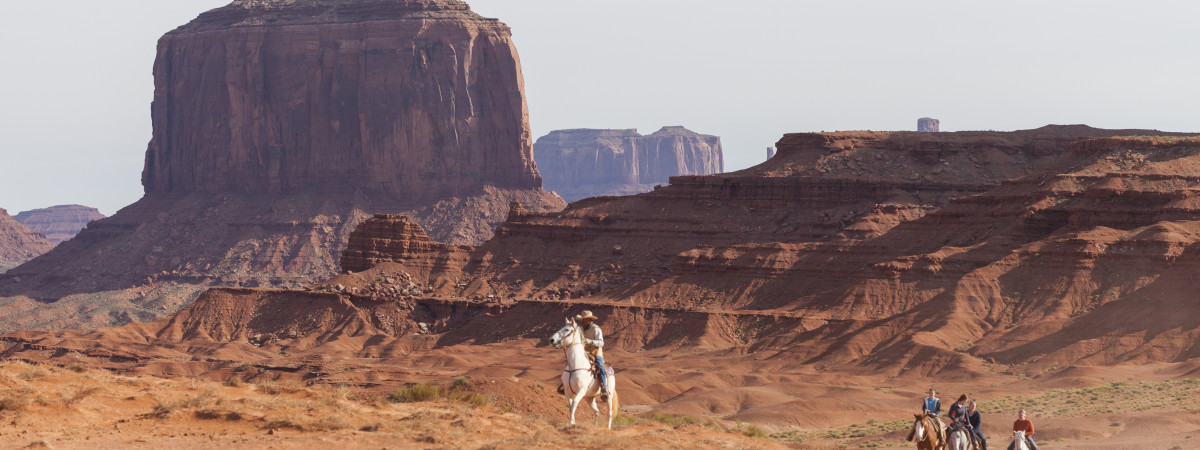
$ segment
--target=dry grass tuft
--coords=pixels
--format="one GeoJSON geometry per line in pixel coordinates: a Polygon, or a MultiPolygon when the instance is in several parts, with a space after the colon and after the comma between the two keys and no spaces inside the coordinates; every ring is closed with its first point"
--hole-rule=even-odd
{"type": "Polygon", "coordinates": [[[204,391],[199,394],[186,399],[165,401],[156,397],[152,397],[156,404],[149,413],[142,416],[146,418],[165,419],[170,417],[179,410],[184,410],[194,408],[206,408],[219,403],[217,396],[211,391],[204,391]]]}
{"type": "Polygon", "coordinates": [[[310,424],[307,428],[314,431],[334,431],[353,428],[353,424],[343,416],[339,414],[332,414],[323,417],[316,421],[310,424]]]}
{"type": "Polygon", "coordinates": [[[302,383],[292,380],[280,382],[270,381],[264,382],[257,385],[259,391],[272,395],[290,394],[294,394],[305,390],[307,388],[302,383]]]}
{"type": "Polygon", "coordinates": [[[2,396],[0,396],[0,411],[18,411],[27,407],[35,401],[38,392],[32,387],[25,386],[10,390],[2,396]]]}
{"type": "Polygon", "coordinates": [[[75,362],[64,366],[65,369],[76,373],[83,373],[88,371],[88,367],[84,364],[80,362],[75,362]]]}
{"type": "Polygon", "coordinates": [[[102,391],[102,388],[98,387],[92,387],[86,388],[75,386],[71,386],[67,392],[62,392],[58,394],[66,407],[71,407],[80,401],[96,394],[102,391]]]}
{"type": "Polygon", "coordinates": [[[51,373],[48,369],[38,366],[31,366],[27,365],[27,367],[17,373],[17,378],[26,381],[34,381],[50,375],[51,373]]]}

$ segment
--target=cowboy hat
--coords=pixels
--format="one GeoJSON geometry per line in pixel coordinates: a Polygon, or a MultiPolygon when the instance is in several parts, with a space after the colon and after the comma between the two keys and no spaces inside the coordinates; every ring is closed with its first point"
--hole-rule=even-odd
{"type": "Polygon", "coordinates": [[[576,319],[580,321],[589,320],[598,320],[598,317],[594,316],[591,311],[584,310],[580,315],[576,316],[576,319]]]}

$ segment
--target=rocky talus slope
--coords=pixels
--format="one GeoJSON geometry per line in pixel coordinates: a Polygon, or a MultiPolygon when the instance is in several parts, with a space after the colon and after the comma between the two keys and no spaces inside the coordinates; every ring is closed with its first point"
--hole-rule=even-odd
{"type": "Polygon", "coordinates": [[[154,69],[153,136],[148,146],[142,180],[147,195],[110,218],[95,221],[77,237],[0,278],[0,296],[21,296],[45,302],[66,296],[169,282],[207,285],[294,286],[307,284],[337,274],[337,259],[355,225],[376,213],[402,213],[423,224],[437,240],[475,245],[491,237],[494,227],[506,218],[509,203],[517,200],[533,211],[554,211],[565,205],[560,198],[540,188],[541,179],[534,162],[520,63],[507,25],[478,16],[463,2],[452,0],[347,0],[343,1],[239,1],[205,13],[160,39],[154,69]]]}
{"type": "Polygon", "coordinates": [[[0,208],[0,274],[48,251],[53,247],[53,243],[46,239],[45,235],[34,231],[19,222],[9,215],[6,210],[0,208]]]}
{"type": "Polygon", "coordinates": [[[86,227],[91,222],[106,217],[95,208],[79,205],[60,205],[51,207],[20,212],[14,218],[32,229],[45,235],[52,242],[57,244],[70,239],[86,227]]]}
{"type": "Polygon", "coordinates": [[[555,191],[569,202],[588,197],[611,195],[628,195],[651,191],[657,185],[666,185],[670,177],[681,175],[705,175],[723,172],[724,168],[720,137],[695,133],[683,127],[664,127],[651,135],[642,135],[635,130],[607,130],[579,129],[554,131],[538,139],[534,146],[534,152],[545,181],[546,188],[555,191]]]}

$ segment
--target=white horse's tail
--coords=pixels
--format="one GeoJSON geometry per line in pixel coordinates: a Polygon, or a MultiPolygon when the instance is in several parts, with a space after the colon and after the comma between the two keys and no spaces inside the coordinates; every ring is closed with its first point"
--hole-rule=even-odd
{"type": "Polygon", "coordinates": [[[615,417],[620,414],[619,399],[618,395],[614,389],[610,394],[610,403],[611,413],[615,417]]]}

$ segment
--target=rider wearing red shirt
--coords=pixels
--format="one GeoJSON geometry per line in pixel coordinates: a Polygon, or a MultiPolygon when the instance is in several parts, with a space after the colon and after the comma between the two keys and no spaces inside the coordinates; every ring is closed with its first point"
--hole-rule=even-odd
{"type": "Polygon", "coordinates": [[[1018,411],[1019,418],[1013,423],[1013,431],[1024,431],[1026,440],[1032,450],[1038,450],[1037,445],[1032,438],[1035,430],[1031,421],[1026,418],[1026,411],[1022,409],[1018,411]]]}

